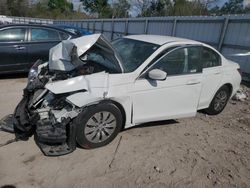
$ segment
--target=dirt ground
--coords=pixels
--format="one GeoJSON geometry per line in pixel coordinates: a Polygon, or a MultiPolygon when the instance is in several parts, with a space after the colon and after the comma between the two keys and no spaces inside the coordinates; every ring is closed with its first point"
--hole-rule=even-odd
{"type": "MultiPolygon", "coordinates": [[[[68,188],[95,187],[144,187],[178,187],[182,188],[195,187],[199,188],[204,187],[238,187],[242,188],[250,186],[250,99],[244,102],[236,101],[231,101],[221,115],[213,116],[207,116],[202,113],[198,113],[196,117],[192,118],[150,123],[121,132],[115,140],[110,144],[104,147],[92,150],[78,149],[69,155],[57,157],[46,157],[42,154],[32,138],[25,142],[21,141],[0,147],[0,186],[11,185],[18,188],[41,187],[47,188],[52,187],[68,188]]],[[[26,78],[17,78],[13,79],[0,79],[0,118],[12,112],[15,106],[20,99],[22,94],[22,89],[26,83],[26,78]]],[[[12,138],[12,134],[0,132],[0,144],[12,138]]],[[[250,94],[249,88],[247,93],[250,94]]]]}

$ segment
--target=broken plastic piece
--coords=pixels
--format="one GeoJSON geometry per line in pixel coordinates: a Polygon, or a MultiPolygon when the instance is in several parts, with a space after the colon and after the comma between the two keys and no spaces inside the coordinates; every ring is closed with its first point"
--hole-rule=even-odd
{"type": "Polygon", "coordinates": [[[10,114],[6,116],[0,120],[0,129],[3,131],[11,133],[14,133],[13,117],[13,114],[10,114]]]}

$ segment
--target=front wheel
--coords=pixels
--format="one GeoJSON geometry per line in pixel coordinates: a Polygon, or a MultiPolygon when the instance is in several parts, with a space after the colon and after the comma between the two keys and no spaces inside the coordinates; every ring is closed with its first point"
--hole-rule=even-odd
{"type": "Polygon", "coordinates": [[[84,148],[93,148],[100,147],[106,145],[112,141],[117,135],[120,131],[122,127],[122,115],[118,107],[111,103],[102,103],[88,107],[80,114],[78,116],[75,122],[77,126],[76,140],[79,145],[84,148]]]}
{"type": "Polygon", "coordinates": [[[228,87],[224,85],[224,86],[221,87],[216,93],[211,103],[210,104],[209,108],[206,109],[205,112],[210,115],[216,115],[223,111],[223,110],[225,107],[229,99],[230,95],[230,91],[228,87]]]}

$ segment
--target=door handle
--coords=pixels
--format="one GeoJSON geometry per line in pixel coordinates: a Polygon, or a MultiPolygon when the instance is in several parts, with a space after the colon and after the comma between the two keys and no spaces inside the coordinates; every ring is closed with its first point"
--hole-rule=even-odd
{"type": "Polygon", "coordinates": [[[214,75],[220,74],[221,72],[222,71],[218,71],[214,72],[214,75]]]}
{"type": "Polygon", "coordinates": [[[200,83],[200,81],[196,80],[190,80],[188,81],[187,81],[186,85],[195,85],[200,83]]]}
{"type": "Polygon", "coordinates": [[[214,75],[222,74],[221,73],[221,72],[215,72],[214,75]]]}
{"type": "Polygon", "coordinates": [[[26,48],[27,47],[16,45],[13,47],[17,50],[25,50],[26,48]]]}

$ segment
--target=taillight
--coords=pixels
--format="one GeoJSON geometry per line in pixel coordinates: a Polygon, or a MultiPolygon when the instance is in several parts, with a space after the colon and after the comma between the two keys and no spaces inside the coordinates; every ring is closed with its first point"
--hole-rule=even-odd
{"type": "Polygon", "coordinates": [[[237,68],[237,72],[238,71],[241,76],[242,74],[242,72],[240,68],[237,68]]]}

